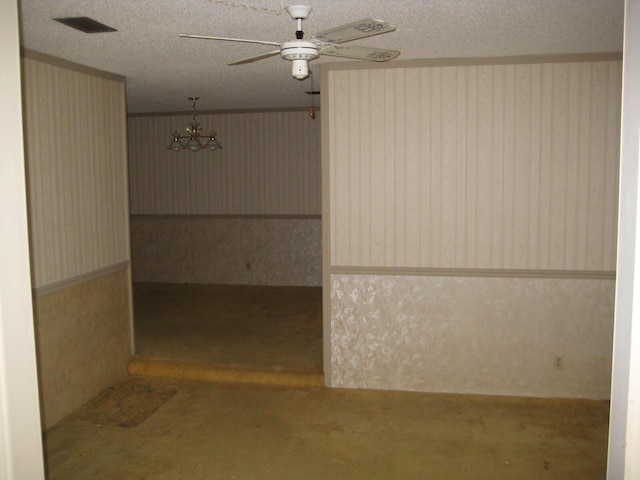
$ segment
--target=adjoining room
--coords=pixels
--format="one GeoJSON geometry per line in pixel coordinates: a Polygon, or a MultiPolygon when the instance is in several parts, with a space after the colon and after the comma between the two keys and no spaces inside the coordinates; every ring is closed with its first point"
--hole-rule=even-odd
{"type": "Polygon", "coordinates": [[[163,373],[166,360],[190,361],[209,368],[210,374],[232,375],[238,369],[299,374],[300,380],[322,385],[322,251],[320,153],[320,119],[311,119],[306,108],[277,111],[231,112],[227,113],[197,112],[197,121],[206,128],[214,128],[223,147],[212,151],[172,151],[166,148],[171,137],[167,133],[188,125],[192,114],[128,115],[128,138],[131,220],[131,253],[136,341],[136,355],[129,370],[163,373]]]}

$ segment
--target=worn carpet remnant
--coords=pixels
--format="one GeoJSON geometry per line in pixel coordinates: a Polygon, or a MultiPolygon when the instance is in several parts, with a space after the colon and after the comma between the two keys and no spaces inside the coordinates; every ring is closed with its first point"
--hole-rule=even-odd
{"type": "Polygon", "coordinates": [[[175,394],[177,390],[171,387],[157,384],[153,385],[142,381],[133,382],[129,380],[118,383],[104,390],[72,415],[74,420],[86,421],[98,426],[114,426],[126,428],[136,427],[151,415],[175,394]]]}

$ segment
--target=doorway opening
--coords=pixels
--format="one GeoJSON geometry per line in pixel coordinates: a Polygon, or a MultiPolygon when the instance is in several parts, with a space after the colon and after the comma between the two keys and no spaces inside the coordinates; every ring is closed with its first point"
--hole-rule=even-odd
{"type": "Polygon", "coordinates": [[[293,376],[303,383],[322,384],[322,292],[320,287],[262,286],[239,285],[148,283],[136,282],[133,289],[134,304],[136,356],[132,362],[132,368],[173,376],[177,366],[189,376],[203,380],[222,377],[230,380],[239,379],[274,380],[274,373],[284,377],[288,383],[293,376]]]}

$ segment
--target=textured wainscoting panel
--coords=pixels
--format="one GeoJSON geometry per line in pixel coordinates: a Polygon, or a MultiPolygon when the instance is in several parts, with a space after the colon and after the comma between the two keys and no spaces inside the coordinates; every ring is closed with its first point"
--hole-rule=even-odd
{"type": "Polygon", "coordinates": [[[129,137],[131,208],[133,214],[320,214],[320,119],[311,120],[306,111],[199,114],[198,121],[205,128],[215,129],[223,150],[192,152],[184,150],[176,153],[167,149],[173,131],[183,131],[192,119],[190,115],[129,116],[129,137]]]}
{"type": "Polygon", "coordinates": [[[142,282],[195,283],[263,285],[321,286],[321,220],[314,218],[251,219],[229,218],[140,216],[133,215],[131,221],[133,279],[142,282]]]}
{"type": "Polygon", "coordinates": [[[103,390],[127,374],[127,367],[131,352],[129,269],[125,268],[120,271],[33,298],[42,413],[44,427],[49,428],[103,390]]]}
{"type": "Polygon", "coordinates": [[[621,61],[592,61],[559,63],[417,67],[328,71],[327,95],[329,175],[331,266],[356,266],[586,270],[615,270],[621,76],[621,61]]]}
{"type": "Polygon", "coordinates": [[[34,286],[41,287],[91,272],[129,259],[125,88],[124,79],[107,78],[26,57],[23,61],[23,86],[31,248],[34,286]]]}
{"type": "Polygon", "coordinates": [[[614,280],[543,279],[331,275],[331,385],[337,387],[549,397],[609,398],[610,390],[614,296],[614,280]]]}

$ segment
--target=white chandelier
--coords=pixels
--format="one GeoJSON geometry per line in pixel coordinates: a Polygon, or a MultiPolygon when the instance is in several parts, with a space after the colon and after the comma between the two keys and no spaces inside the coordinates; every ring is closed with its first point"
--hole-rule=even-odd
{"type": "Polygon", "coordinates": [[[215,138],[217,134],[213,131],[208,135],[201,135],[202,128],[196,119],[196,103],[199,97],[189,97],[193,104],[193,111],[192,122],[186,129],[188,135],[181,135],[177,132],[173,132],[173,139],[168,148],[176,152],[185,149],[195,152],[205,148],[212,150],[222,149],[223,148],[219,142],[215,138]],[[207,141],[207,143],[203,145],[200,139],[207,141]],[[185,144],[180,140],[188,140],[185,144]]]}

